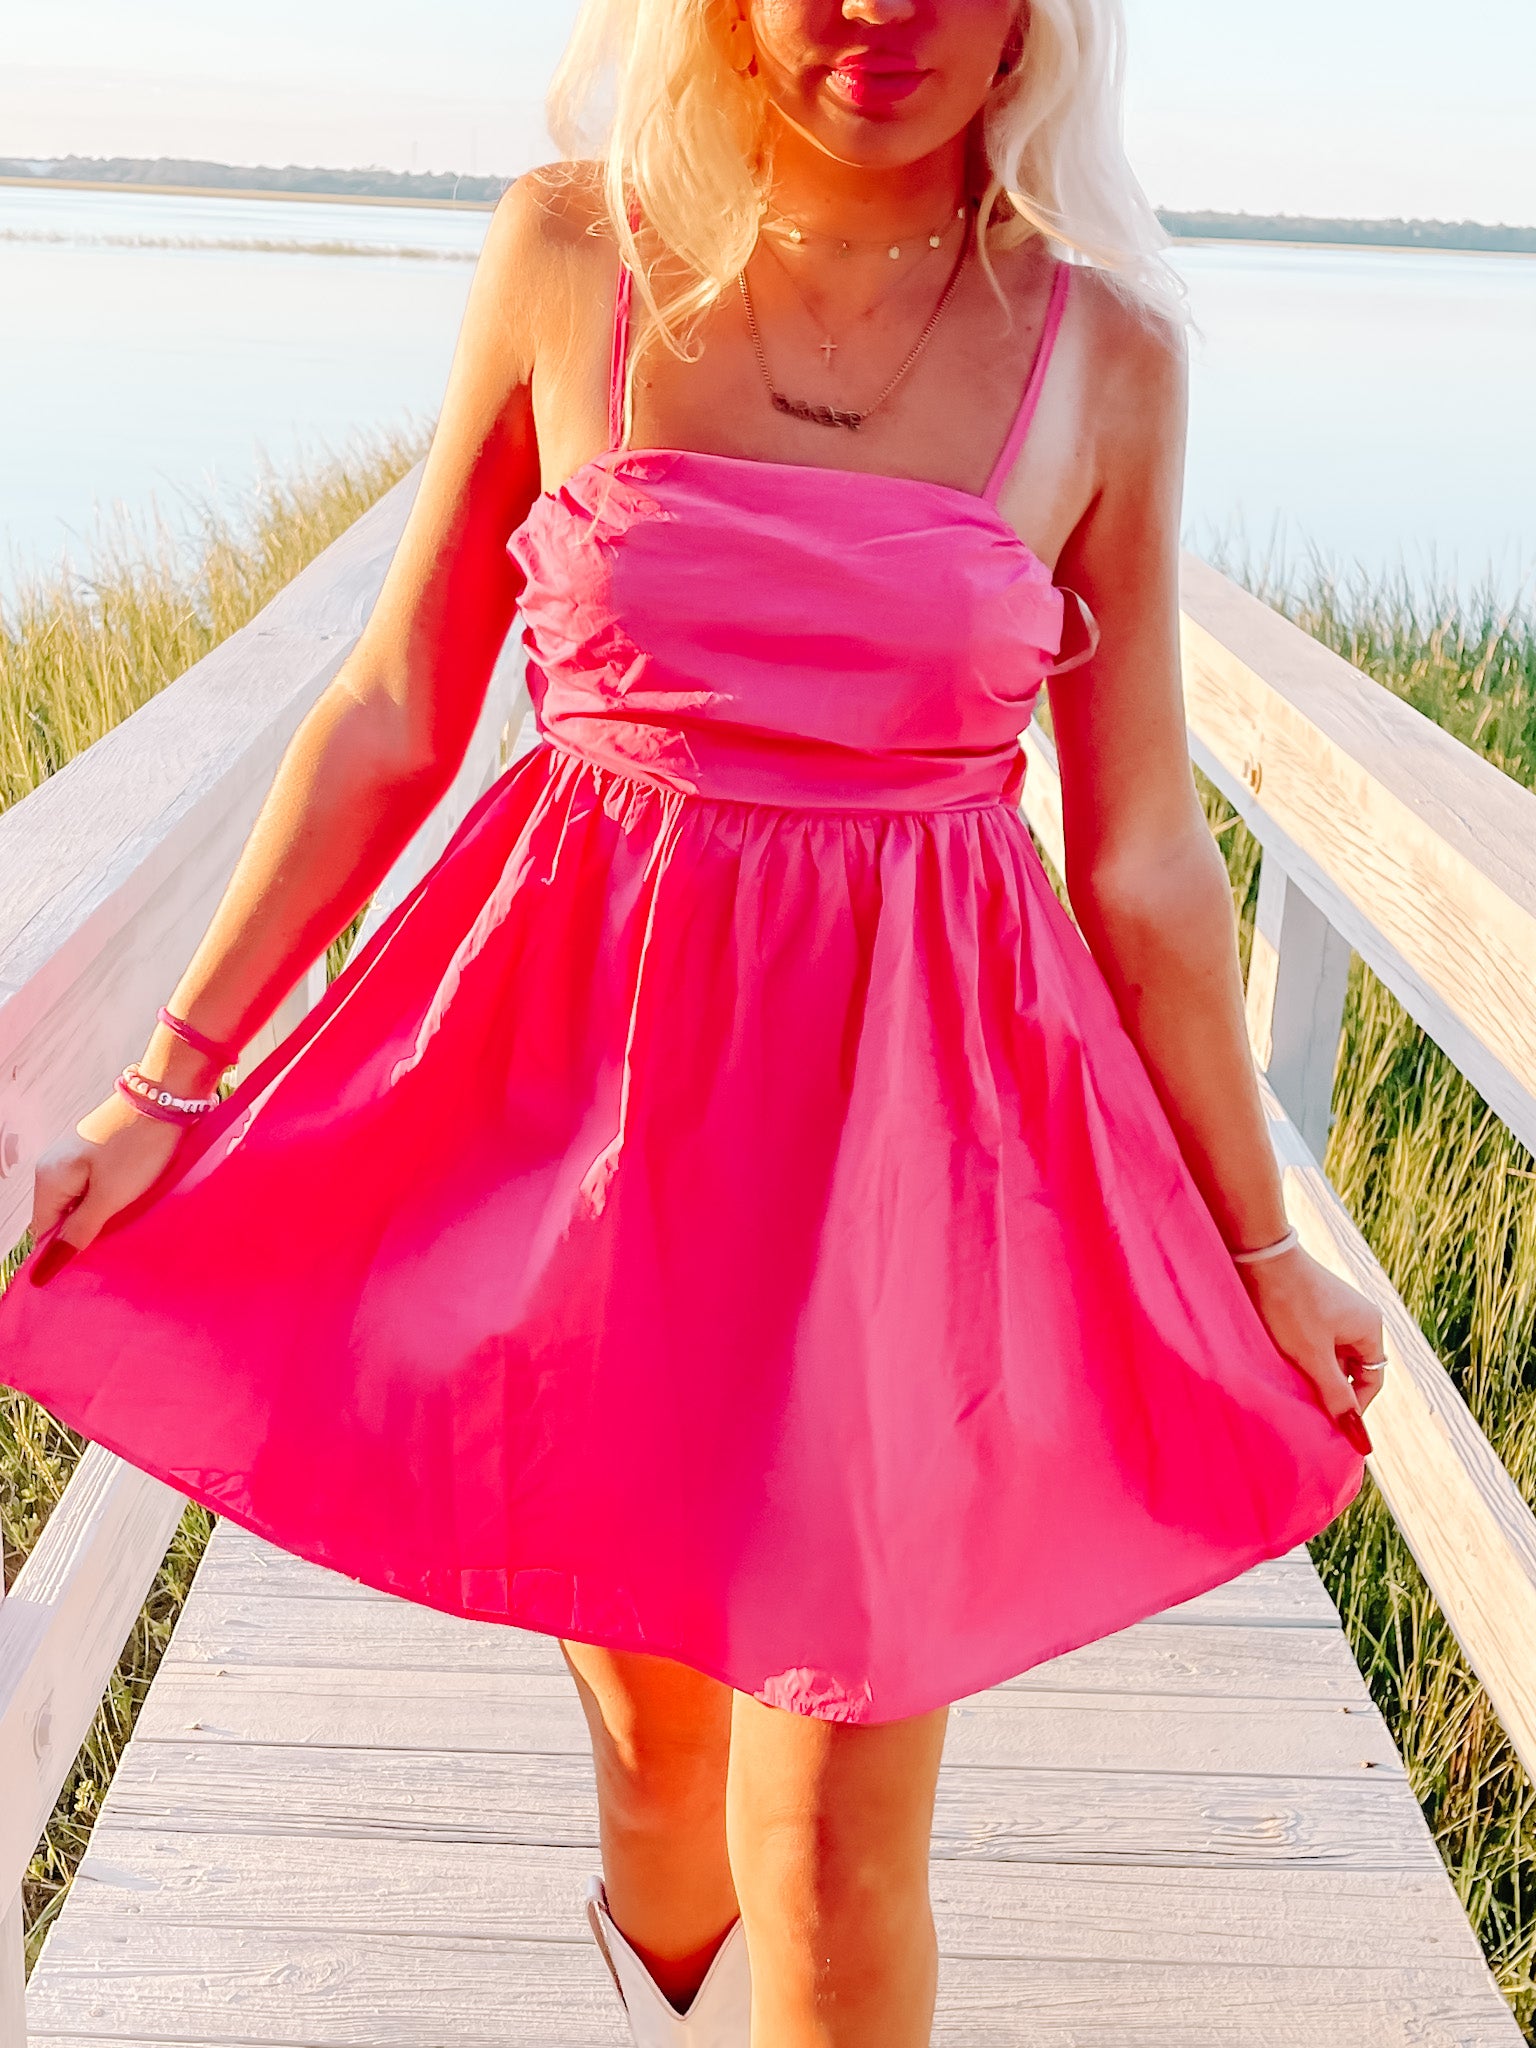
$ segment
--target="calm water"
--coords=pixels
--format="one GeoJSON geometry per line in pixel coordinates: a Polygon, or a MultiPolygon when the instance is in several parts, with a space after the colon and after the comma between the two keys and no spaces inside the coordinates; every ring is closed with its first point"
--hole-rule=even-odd
{"type": "MultiPolygon", "coordinates": [[[[428,419],[436,411],[485,215],[438,210],[0,189],[0,552],[16,570],[86,553],[101,508],[163,506],[174,519],[202,491],[235,505],[264,457],[280,465],[374,427],[428,419]]],[[[1255,553],[1319,550],[1337,563],[1492,576],[1509,592],[1536,567],[1536,259],[1213,247],[1179,252],[1202,333],[1195,343],[1186,526],[1195,545],[1239,535],[1255,553]]]]}

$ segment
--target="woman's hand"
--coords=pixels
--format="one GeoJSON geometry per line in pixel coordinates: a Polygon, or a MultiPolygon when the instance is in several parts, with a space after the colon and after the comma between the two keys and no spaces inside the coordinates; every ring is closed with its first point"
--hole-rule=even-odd
{"type": "Polygon", "coordinates": [[[1278,1349],[1311,1380],[1324,1407],[1361,1449],[1368,1443],[1362,1430],[1357,1439],[1348,1419],[1359,1416],[1382,1389],[1384,1340],[1381,1316],[1368,1300],[1297,1246],[1279,1258],[1239,1269],[1253,1302],[1278,1349]]]}
{"type": "Polygon", "coordinates": [[[35,1243],[57,1224],[63,1227],[31,1267],[31,1280],[41,1285],[77,1252],[93,1240],[107,1220],[152,1186],[166,1170],[183,1136],[183,1128],[139,1113],[116,1091],[79,1121],[73,1134],[62,1139],[41,1156],[36,1171],[31,1227],[35,1243]]]}

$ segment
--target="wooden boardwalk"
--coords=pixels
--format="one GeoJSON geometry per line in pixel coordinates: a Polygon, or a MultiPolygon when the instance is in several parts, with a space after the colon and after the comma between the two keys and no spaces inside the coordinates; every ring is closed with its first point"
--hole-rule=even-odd
{"type": "MultiPolygon", "coordinates": [[[[614,2048],[626,2038],[611,1988],[585,1932],[580,1898],[597,1856],[593,1794],[580,1714],[554,1645],[507,1628],[461,1622],[364,1590],[220,1525],[28,1995],[31,2043],[290,2044],[313,2048],[614,2048]]],[[[939,1800],[933,1877],[944,1965],[936,2042],[952,2048],[1508,2048],[1518,2041],[1319,1581],[1302,1552],[955,1708],[939,1800]]]]}

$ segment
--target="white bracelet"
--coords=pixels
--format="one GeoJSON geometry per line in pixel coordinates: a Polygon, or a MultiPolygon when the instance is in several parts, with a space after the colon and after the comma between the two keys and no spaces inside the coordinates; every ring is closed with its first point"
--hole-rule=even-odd
{"type": "Polygon", "coordinates": [[[1270,1245],[1247,1251],[1234,1251],[1230,1255],[1234,1263],[1240,1266],[1264,1263],[1281,1256],[1298,1246],[1300,1241],[1297,1229],[1292,1225],[1283,1237],[1270,1245]]]}

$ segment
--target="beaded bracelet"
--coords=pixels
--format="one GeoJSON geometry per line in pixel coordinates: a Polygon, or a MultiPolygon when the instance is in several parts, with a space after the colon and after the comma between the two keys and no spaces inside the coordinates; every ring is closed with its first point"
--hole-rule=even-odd
{"type": "Polygon", "coordinates": [[[146,1077],[136,1064],[130,1064],[116,1080],[115,1086],[137,1111],[154,1119],[186,1126],[219,1105],[221,1099],[218,1095],[202,1098],[181,1098],[146,1077]]]}
{"type": "Polygon", "coordinates": [[[1300,1244],[1299,1233],[1293,1225],[1282,1238],[1269,1245],[1248,1251],[1234,1251],[1230,1255],[1234,1263],[1240,1266],[1250,1266],[1267,1262],[1283,1255],[1300,1244]]]}
{"type": "Polygon", "coordinates": [[[177,1017],[162,1005],[157,1012],[157,1021],[188,1045],[208,1058],[217,1060],[222,1070],[237,1063],[239,1055],[237,1049],[219,1044],[181,1018],[177,1017]]]}

